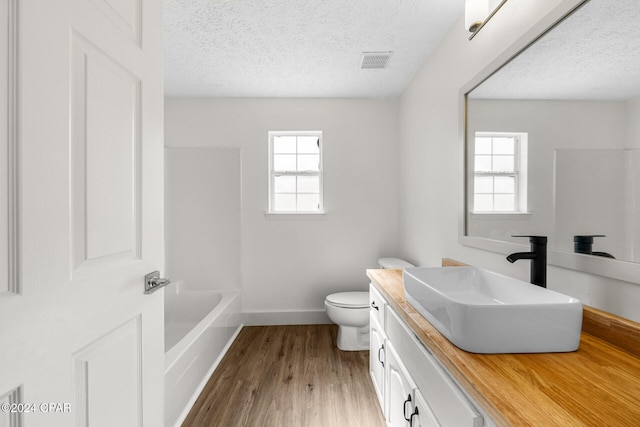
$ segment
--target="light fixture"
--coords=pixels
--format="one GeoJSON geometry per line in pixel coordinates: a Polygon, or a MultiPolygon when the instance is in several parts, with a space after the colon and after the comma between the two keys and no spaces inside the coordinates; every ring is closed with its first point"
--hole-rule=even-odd
{"type": "Polygon", "coordinates": [[[489,15],[489,0],[465,0],[465,27],[469,32],[474,33],[482,26],[483,22],[489,15]]]}

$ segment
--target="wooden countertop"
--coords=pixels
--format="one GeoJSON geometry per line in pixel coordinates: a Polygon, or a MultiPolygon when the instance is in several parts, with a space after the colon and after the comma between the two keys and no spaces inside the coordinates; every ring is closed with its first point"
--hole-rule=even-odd
{"type": "Polygon", "coordinates": [[[577,426],[640,426],[640,324],[584,306],[583,327],[579,349],[570,353],[512,354],[473,354],[459,349],[449,341],[405,300],[401,270],[367,270],[367,275],[393,308],[498,426],[552,426],[556,427],[577,426]]]}

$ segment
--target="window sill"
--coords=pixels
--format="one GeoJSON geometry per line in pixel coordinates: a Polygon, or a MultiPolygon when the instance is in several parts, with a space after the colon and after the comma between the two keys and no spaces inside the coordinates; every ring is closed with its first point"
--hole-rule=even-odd
{"type": "Polygon", "coordinates": [[[527,219],[533,214],[530,212],[471,212],[471,218],[486,219],[527,219]]]}
{"type": "Polygon", "coordinates": [[[327,214],[326,212],[264,212],[265,218],[269,220],[320,220],[325,218],[327,214]]]}

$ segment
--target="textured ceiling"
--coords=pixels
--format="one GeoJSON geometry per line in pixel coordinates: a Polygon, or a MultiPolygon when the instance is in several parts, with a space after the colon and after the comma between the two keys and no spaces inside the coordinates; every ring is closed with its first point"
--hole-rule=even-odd
{"type": "Polygon", "coordinates": [[[623,100],[640,97],[640,36],[637,31],[640,20],[640,0],[591,0],[572,15],[526,50],[472,92],[470,98],[481,99],[617,100],[623,100]]]}
{"type": "Polygon", "coordinates": [[[386,97],[400,94],[444,35],[464,9],[464,0],[176,0],[165,0],[164,15],[165,59],[165,92],[166,96],[215,97],[386,97]],[[393,51],[386,69],[361,69],[362,52],[393,51]]]}

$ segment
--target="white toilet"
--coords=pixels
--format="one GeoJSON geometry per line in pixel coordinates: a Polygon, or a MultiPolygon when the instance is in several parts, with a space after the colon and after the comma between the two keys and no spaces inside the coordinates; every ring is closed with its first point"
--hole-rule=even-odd
{"type": "MultiPolygon", "coordinates": [[[[340,350],[347,351],[369,350],[369,292],[341,292],[328,295],[325,300],[325,310],[330,320],[339,326],[337,341],[337,346],[340,350]]],[[[414,266],[406,261],[395,258],[381,258],[377,261],[381,268],[392,269],[401,269],[414,266]]]]}

